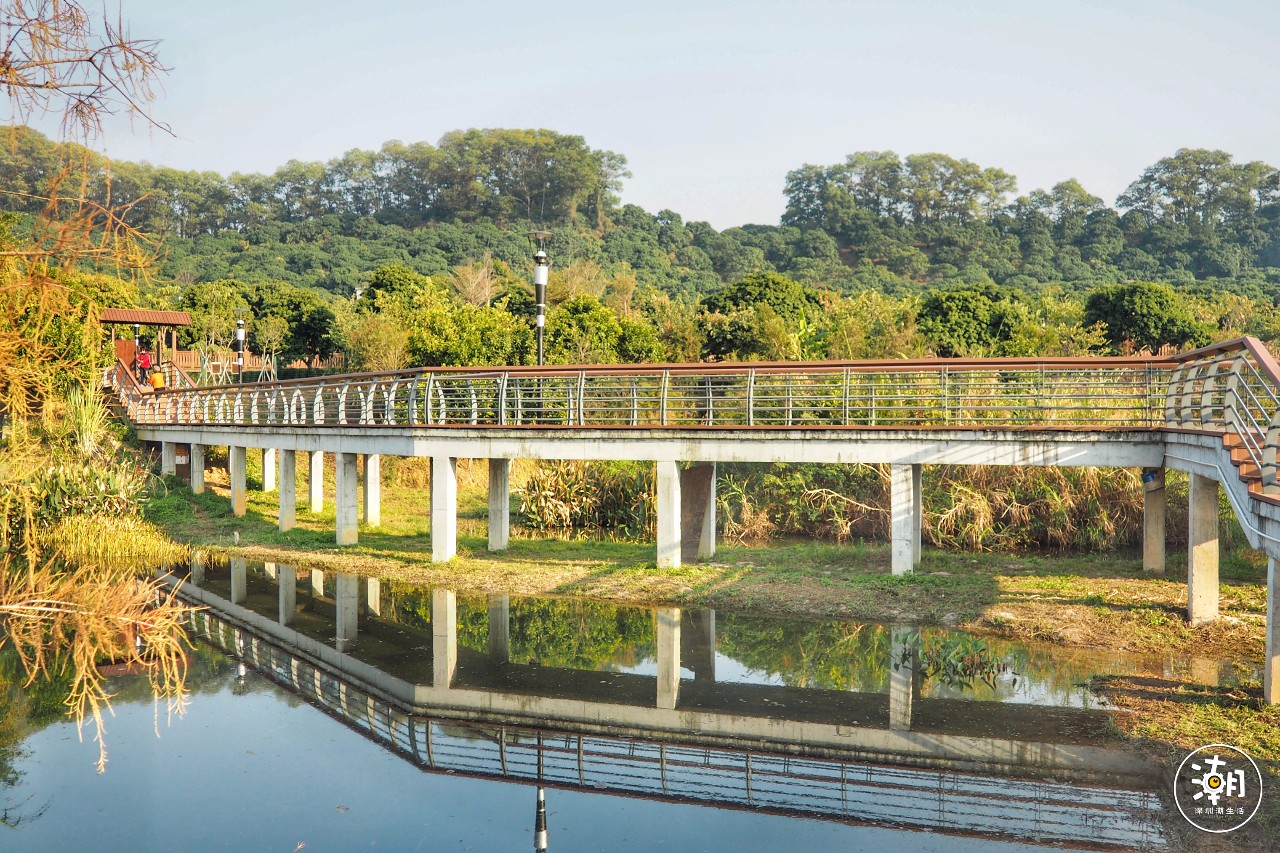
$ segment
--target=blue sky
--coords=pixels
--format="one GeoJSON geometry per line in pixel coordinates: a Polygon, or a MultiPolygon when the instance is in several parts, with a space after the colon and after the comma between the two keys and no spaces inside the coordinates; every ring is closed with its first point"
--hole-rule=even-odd
{"type": "Polygon", "coordinates": [[[1280,28],[1280,4],[1241,0],[1074,2],[923,2],[659,0],[621,5],[550,0],[539,3],[383,1],[375,4],[334,3],[329,0],[220,0],[214,3],[122,0],[120,10],[135,37],[161,38],[161,57],[172,69],[153,111],[178,134],[173,139],[124,123],[112,124],[101,146],[112,156],[195,170],[270,172],[290,159],[327,160],[353,148],[376,149],[389,139],[436,142],[448,130],[473,127],[540,127],[584,136],[590,145],[623,153],[634,176],[625,184],[623,199],[655,212],[665,207],[721,228],[753,222],[776,223],[783,210],[785,173],[805,163],[835,164],[854,151],[940,152],[1013,172],[1023,193],[1073,176],[1110,203],[1146,166],[1182,147],[1221,148],[1241,159],[1280,163],[1280,57],[1272,43],[1280,28]]]}

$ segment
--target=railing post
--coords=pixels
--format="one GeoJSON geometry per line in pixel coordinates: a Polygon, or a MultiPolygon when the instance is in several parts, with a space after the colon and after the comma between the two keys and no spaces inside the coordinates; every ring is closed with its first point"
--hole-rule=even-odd
{"type": "Polygon", "coordinates": [[[660,424],[665,427],[668,423],[668,394],[670,371],[664,370],[661,377],[660,394],[660,424]]]}

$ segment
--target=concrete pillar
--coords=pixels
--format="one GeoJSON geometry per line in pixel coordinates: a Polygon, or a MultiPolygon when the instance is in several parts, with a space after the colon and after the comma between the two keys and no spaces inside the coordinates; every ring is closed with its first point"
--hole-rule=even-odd
{"type": "Polygon", "coordinates": [[[297,488],[296,475],[296,450],[280,450],[279,455],[278,467],[279,479],[279,531],[286,532],[293,529],[296,523],[297,488]]]}
{"type": "Polygon", "coordinates": [[[336,633],[335,642],[339,651],[345,651],[355,643],[358,635],[358,618],[359,588],[358,579],[355,575],[340,573],[336,576],[335,585],[336,617],[336,633]]]}
{"type": "Polygon", "coordinates": [[[488,600],[488,654],[491,660],[498,662],[506,662],[510,660],[510,600],[508,595],[489,595],[488,600]]]}
{"type": "Polygon", "coordinates": [[[1188,548],[1188,616],[1190,624],[1194,626],[1213,621],[1218,615],[1219,591],[1218,497],[1219,485],[1216,479],[1195,474],[1190,474],[1188,548]]]}
{"type": "Polygon", "coordinates": [[[277,487],[277,448],[263,448],[262,453],[262,492],[269,492],[275,491],[277,487]]]}
{"type": "Polygon", "coordinates": [[[173,442],[161,442],[161,475],[166,476],[176,474],[176,444],[173,442]]]}
{"type": "Polygon", "coordinates": [[[318,513],[323,510],[324,500],[324,454],[319,451],[310,451],[309,456],[309,508],[312,513],[318,513]]]}
{"type": "Polygon", "coordinates": [[[1167,503],[1165,487],[1165,470],[1161,468],[1149,468],[1142,471],[1143,497],[1143,571],[1161,574],[1165,573],[1166,550],[1165,546],[1167,503]]]}
{"type": "Polygon", "coordinates": [[[490,458],[488,462],[489,470],[489,503],[488,550],[493,551],[507,550],[509,544],[510,522],[510,476],[511,460],[505,459],[490,458]]]}
{"type": "Polygon", "coordinates": [[[231,591],[231,603],[236,604],[244,604],[247,600],[247,560],[233,557],[230,561],[231,591]]]}
{"type": "Polygon", "coordinates": [[[190,584],[199,587],[204,583],[205,575],[205,557],[203,552],[197,550],[192,553],[191,562],[190,584]]]}
{"type": "MultiPolygon", "coordinates": [[[[708,559],[715,556],[716,550],[717,472],[716,462],[712,462],[709,466],[711,470],[710,479],[697,557],[701,559],[708,559]]],[[[714,614],[712,613],[712,625],[714,625],[714,614]]]]}
{"type": "Polygon", "coordinates": [[[912,640],[912,633],[906,629],[891,627],[891,656],[889,674],[889,728],[895,730],[910,730],[915,681],[916,660],[918,649],[912,640]]]}
{"type": "Polygon", "coordinates": [[[325,578],[324,571],[310,570],[310,579],[313,595],[320,597],[324,596],[325,588],[325,578]]]}
{"type": "Polygon", "coordinates": [[[233,515],[237,517],[242,517],[246,514],[247,506],[246,477],[246,448],[242,446],[229,446],[229,468],[231,499],[233,515]]]}
{"type": "Polygon", "coordinates": [[[341,545],[351,545],[358,543],[358,482],[357,455],[353,453],[335,453],[336,485],[336,544],[341,545]]]}
{"type": "Polygon", "coordinates": [[[431,615],[433,636],[433,687],[450,687],[457,669],[457,629],[456,596],[452,591],[436,589],[432,593],[431,615]]]}
{"type": "Polygon", "coordinates": [[[919,465],[890,465],[891,493],[891,569],[894,575],[910,574],[919,558],[921,517],[920,487],[921,473],[919,465]]]}
{"type": "Polygon", "coordinates": [[[680,472],[678,464],[673,460],[657,460],[656,466],[657,568],[675,568],[681,566],[681,515],[680,472]]]}
{"type": "Polygon", "coordinates": [[[190,472],[189,477],[192,494],[202,494],[205,490],[205,460],[206,452],[204,444],[190,444],[189,458],[190,472]]]}
{"type": "Polygon", "coordinates": [[[923,504],[922,464],[912,464],[912,505],[913,543],[913,567],[918,566],[921,560],[922,552],[923,504]]]}
{"type": "Polygon", "coordinates": [[[680,681],[680,640],[681,610],[677,608],[657,608],[655,612],[656,624],[657,684],[656,706],[661,709],[673,709],[677,706],[680,681]]]}
{"type": "Polygon", "coordinates": [[[1265,656],[1263,664],[1263,700],[1266,704],[1275,705],[1280,704],[1280,566],[1276,558],[1268,558],[1268,565],[1266,627],[1265,656]]]}
{"type": "Polygon", "coordinates": [[[296,612],[297,576],[296,569],[291,566],[279,565],[278,570],[278,577],[279,609],[278,620],[280,624],[286,626],[293,623],[296,612]]]}
{"type": "Polygon", "coordinates": [[[364,458],[364,479],[363,506],[364,524],[369,527],[380,527],[381,466],[379,454],[366,454],[364,458]]]}
{"type": "Polygon", "coordinates": [[[457,497],[456,458],[444,456],[433,456],[431,467],[431,487],[432,491],[431,516],[432,560],[436,562],[448,561],[457,555],[457,497]]]}
{"type": "Polygon", "coordinates": [[[374,577],[367,580],[367,603],[368,611],[376,616],[382,616],[380,589],[380,581],[374,577]]]}

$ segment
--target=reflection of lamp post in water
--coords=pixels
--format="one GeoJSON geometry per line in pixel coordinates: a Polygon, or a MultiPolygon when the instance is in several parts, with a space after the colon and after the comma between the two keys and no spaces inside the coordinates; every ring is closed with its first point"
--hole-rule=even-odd
{"type": "Polygon", "coordinates": [[[548,849],[548,838],[544,788],[540,786],[537,789],[537,803],[535,817],[535,829],[534,833],[535,853],[545,853],[548,849]]]}

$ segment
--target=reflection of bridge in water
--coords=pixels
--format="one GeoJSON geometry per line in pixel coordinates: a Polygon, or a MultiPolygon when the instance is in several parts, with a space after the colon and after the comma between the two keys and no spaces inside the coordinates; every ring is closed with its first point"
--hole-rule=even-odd
{"type": "Polygon", "coordinates": [[[660,608],[653,612],[657,676],[511,663],[508,597],[489,597],[486,649],[459,647],[457,597],[444,589],[430,592],[430,619],[408,625],[382,618],[382,586],[375,580],[274,566],[252,572],[242,560],[223,568],[196,566],[183,594],[210,607],[194,616],[198,633],[424,770],[809,817],[988,837],[1126,848],[1163,844],[1158,798],[1151,792],[1154,770],[1147,762],[1103,746],[1104,716],[1096,711],[920,698],[909,655],[897,643],[887,694],[717,682],[715,678],[715,613],[660,608]]]}

